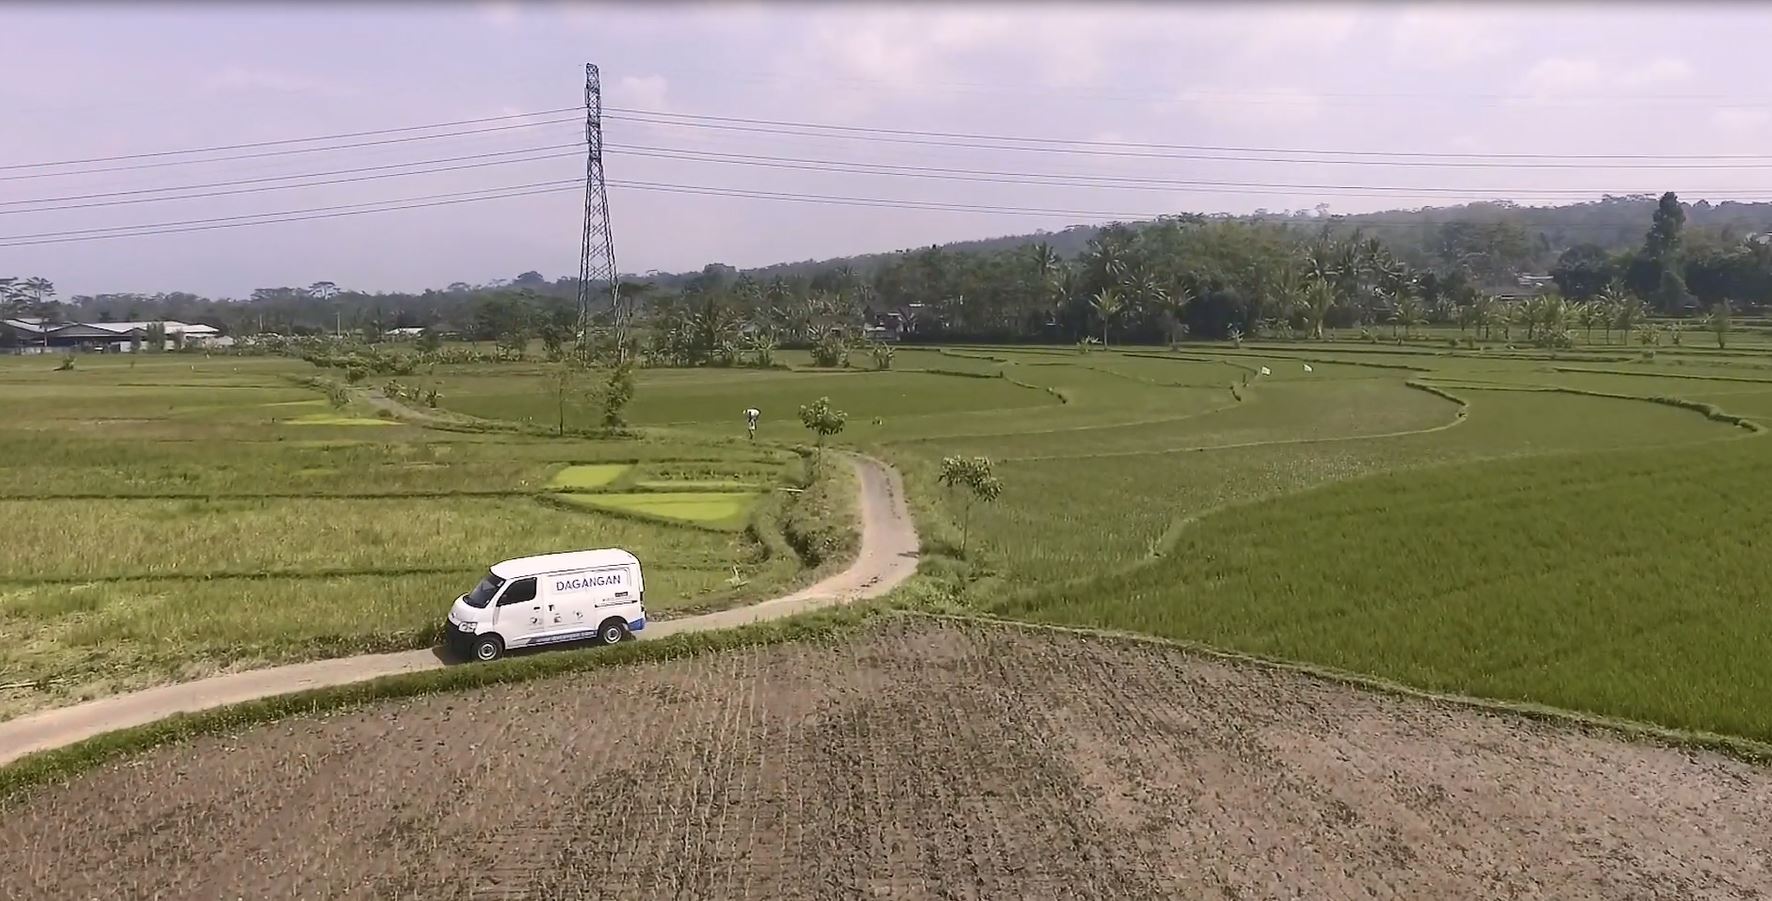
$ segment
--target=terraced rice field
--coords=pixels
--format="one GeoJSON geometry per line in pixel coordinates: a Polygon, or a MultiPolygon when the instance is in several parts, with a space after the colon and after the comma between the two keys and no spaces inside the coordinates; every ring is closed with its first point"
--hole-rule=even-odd
{"type": "Polygon", "coordinates": [[[1772,516],[1772,471],[1760,464],[1766,441],[1750,428],[1661,400],[1677,399],[1772,422],[1772,360],[1761,350],[1597,348],[1565,354],[1335,343],[1101,351],[996,347],[900,349],[895,371],[646,373],[641,388],[677,427],[717,438],[737,431],[730,400],[761,408],[772,438],[810,439],[787,415],[812,385],[850,415],[841,438],[886,457],[905,471],[932,556],[957,557],[962,501],[935,482],[937,462],[949,454],[990,456],[1005,487],[1001,499],[972,510],[968,560],[932,563],[932,573],[965,573],[940,584],[941,601],[1005,615],[1135,630],[1384,676],[1423,687],[1574,708],[1681,728],[1772,740],[1772,723],[1753,700],[1772,691],[1772,608],[1760,600],[1772,578],[1772,559],[1751,549],[1772,516]],[[915,403],[890,397],[910,377],[930,384],[915,403]],[[1007,390],[1023,401],[994,407],[983,401],[1007,390]]]}
{"type": "Polygon", "coordinates": [[[1030,898],[1364,897],[1745,898],[1772,892],[1772,775],[1731,760],[1362,691],[1308,677],[1141,644],[1003,626],[954,625],[897,617],[840,640],[809,641],[370,706],[167,746],[39,790],[0,820],[0,897],[653,898],[1030,898]]]}
{"type": "Polygon", "coordinates": [[[354,409],[334,410],[318,392],[290,381],[315,372],[305,363],[280,359],[169,355],[138,360],[83,356],[69,373],[33,358],[0,358],[0,515],[8,524],[0,550],[0,684],[0,717],[114,691],[275,662],[427,646],[450,601],[500,559],[548,551],[622,545],[647,558],[648,604],[659,617],[762,597],[800,577],[803,568],[775,524],[792,495],[783,495],[751,529],[761,498],[795,482],[802,467],[793,453],[668,435],[636,440],[594,441],[424,429],[354,409]],[[744,481],[734,486],[695,485],[672,477],[686,473],[744,481]],[[555,496],[596,500],[576,507],[555,496]]]}

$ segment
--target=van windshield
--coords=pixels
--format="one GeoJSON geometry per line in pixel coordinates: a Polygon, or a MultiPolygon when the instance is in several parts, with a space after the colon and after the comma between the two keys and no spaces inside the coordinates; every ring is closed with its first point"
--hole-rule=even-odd
{"type": "Polygon", "coordinates": [[[468,593],[464,597],[465,603],[474,608],[485,608],[503,584],[505,580],[489,572],[486,577],[468,593]]]}

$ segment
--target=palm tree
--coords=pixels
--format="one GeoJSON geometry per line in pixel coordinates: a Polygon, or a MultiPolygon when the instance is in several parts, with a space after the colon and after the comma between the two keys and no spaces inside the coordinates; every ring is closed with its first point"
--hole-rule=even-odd
{"type": "Polygon", "coordinates": [[[1303,297],[1304,308],[1312,336],[1321,341],[1324,337],[1324,326],[1328,315],[1336,306],[1336,293],[1329,281],[1313,277],[1308,279],[1303,297]]]}
{"type": "Polygon", "coordinates": [[[1122,286],[1122,290],[1128,305],[1133,308],[1144,311],[1146,315],[1160,315],[1168,296],[1161,283],[1147,271],[1129,272],[1122,286]]]}
{"type": "Polygon", "coordinates": [[[1425,308],[1421,300],[1412,293],[1406,291],[1397,298],[1395,307],[1394,318],[1397,323],[1401,324],[1404,330],[1405,337],[1413,337],[1413,329],[1426,322],[1425,308]]]}
{"type": "Polygon", "coordinates": [[[1049,286],[1063,262],[1056,250],[1049,243],[1041,242],[1029,247],[1032,275],[1037,283],[1049,286]]]}
{"type": "Polygon", "coordinates": [[[1626,293],[1615,309],[1615,325],[1622,331],[1624,344],[1629,345],[1631,332],[1644,321],[1644,310],[1642,300],[1633,294],[1626,293]]]}
{"type": "Polygon", "coordinates": [[[1113,285],[1102,288],[1091,300],[1090,304],[1103,326],[1102,344],[1104,351],[1109,345],[1109,330],[1112,323],[1127,307],[1119,291],[1113,285]]]}
{"type": "MultiPolygon", "coordinates": [[[[1598,294],[1598,302],[1604,309],[1606,314],[1603,323],[1606,343],[1610,345],[1610,332],[1614,327],[1618,327],[1623,317],[1623,309],[1626,304],[1626,294],[1619,283],[1611,282],[1598,294]]],[[[1627,334],[1624,339],[1627,345],[1629,339],[1627,334]]]]}
{"type": "Polygon", "coordinates": [[[16,316],[15,309],[22,304],[25,295],[18,279],[14,277],[0,278],[0,318],[6,318],[16,316]]]}
{"type": "Polygon", "coordinates": [[[1717,346],[1719,350],[1726,349],[1727,336],[1731,328],[1731,310],[1727,298],[1719,301],[1705,318],[1705,326],[1714,333],[1717,346]]]}
{"type": "Polygon", "coordinates": [[[1591,334],[1594,327],[1602,322],[1606,314],[1606,310],[1598,301],[1590,300],[1574,304],[1574,320],[1584,328],[1586,344],[1591,345],[1591,334]]]}
{"type": "Polygon", "coordinates": [[[1169,334],[1171,351],[1177,349],[1181,334],[1185,328],[1184,321],[1187,308],[1195,298],[1184,284],[1177,283],[1172,290],[1164,292],[1159,289],[1158,296],[1151,308],[1159,312],[1163,317],[1169,334]]]}
{"type": "Polygon", "coordinates": [[[1273,301],[1274,311],[1289,331],[1291,319],[1303,309],[1305,301],[1305,286],[1298,269],[1288,261],[1279,265],[1272,274],[1270,281],[1270,295],[1273,301]]]}
{"type": "Polygon", "coordinates": [[[1566,339],[1570,320],[1570,308],[1568,302],[1559,295],[1552,294],[1538,298],[1537,317],[1541,337],[1554,342],[1566,339]]]}

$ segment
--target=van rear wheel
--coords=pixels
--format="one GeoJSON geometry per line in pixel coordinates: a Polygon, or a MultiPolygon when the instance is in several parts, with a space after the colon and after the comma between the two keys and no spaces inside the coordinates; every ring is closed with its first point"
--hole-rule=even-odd
{"type": "Polygon", "coordinates": [[[503,653],[504,647],[501,639],[494,635],[477,638],[472,646],[472,653],[475,660],[485,662],[498,659],[503,653]]]}
{"type": "Polygon", "coordinates": [[[612,645],[617,644],[627,639],[629,635],[629,631],[625,622],[618,619],[610,619],[602,624],[599,630],[599,640],[601,644],[612,645]]]}

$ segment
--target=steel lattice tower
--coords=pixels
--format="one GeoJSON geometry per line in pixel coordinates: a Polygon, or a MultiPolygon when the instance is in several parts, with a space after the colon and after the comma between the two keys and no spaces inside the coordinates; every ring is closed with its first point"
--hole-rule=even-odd
{"type": "Polygon", "coordinates": [[[578,304],[581,347],[588,342],[594,296],[601,297],[606,290],[614,323],[614,333],[618,354],[625,354],[628,312],[621,303],[602,157],[600,72],[595,64],[587,63],[585,84],[586,134],[587,149],[585,197],[578,304]],[[592,285],[599,284],[594,295],[592,285]]]}

